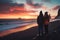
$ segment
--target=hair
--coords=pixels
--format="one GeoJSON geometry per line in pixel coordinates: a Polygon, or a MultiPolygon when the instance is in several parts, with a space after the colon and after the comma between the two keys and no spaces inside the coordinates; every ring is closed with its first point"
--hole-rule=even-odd
{"type": "Polygon", "coordinates": [[[58,15],[54,18],[56,19],[59,15],[60,17],[60,7],[58,10],[58,15]]]}
{"type": "Polygon", "coordinates": [[[45,12],[45,15],[48,16],[48,12],[45,12]]]}
{"type": "Polygon", "coordinates": [[[42,10],[41,12],[40,10],[39,16],[43,16],[42,10]]]}
{"type": "Polygon", "coordinates": [[[60,9],[58,9],[58,16],[60,16],[60,9]]]}

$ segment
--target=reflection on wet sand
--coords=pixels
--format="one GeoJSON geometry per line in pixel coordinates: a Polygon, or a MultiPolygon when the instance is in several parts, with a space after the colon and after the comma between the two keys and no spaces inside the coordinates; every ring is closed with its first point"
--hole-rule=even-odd
{"type": "Polygon", "coordinates": [[[36,25],[38,24],[35,23],[31,24],[20,27],[9,30],[3,31],[4,32],[0,32],[0,37],[2,37],[10,34],[13,33],[26,30],[33,27],[38,26],[36,25]]]}

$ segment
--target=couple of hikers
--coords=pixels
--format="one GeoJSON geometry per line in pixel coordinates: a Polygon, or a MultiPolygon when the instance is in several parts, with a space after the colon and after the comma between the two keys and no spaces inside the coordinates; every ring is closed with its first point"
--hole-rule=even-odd
{"type": "Polygon", "coordinates": [[[43,27],[45,30],[45,35],[48,34],[48,26],[50,18],[50,15],[48,15],[48,12],[45,12],[44,17],[42,11],[40,11],[40,13],[38,17],[37,16],[37,21],[39,33],[39,37],[40,36],[42,35],[43,37],[43,27]]]}

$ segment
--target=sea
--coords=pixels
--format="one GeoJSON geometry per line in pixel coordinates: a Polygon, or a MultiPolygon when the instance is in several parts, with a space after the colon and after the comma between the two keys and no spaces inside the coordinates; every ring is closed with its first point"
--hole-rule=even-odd
{"type": "Polygon", "coordinates": [[[22,19],[0,19],[0,32],[3,31],[15,28],[24,26],[25,25],[32,24],[30,23],[35,23],[37,21],[34,19],[27,20],[29,19],[26,20],[22,19]]]}

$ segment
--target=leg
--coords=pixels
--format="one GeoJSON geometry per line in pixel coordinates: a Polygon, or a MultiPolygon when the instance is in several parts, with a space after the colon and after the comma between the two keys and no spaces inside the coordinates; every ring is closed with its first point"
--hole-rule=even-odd
{"type": "Polygon", "coordinates": [[[45,25],[45,35],[48,34],[48,25],[45,25]]]}

